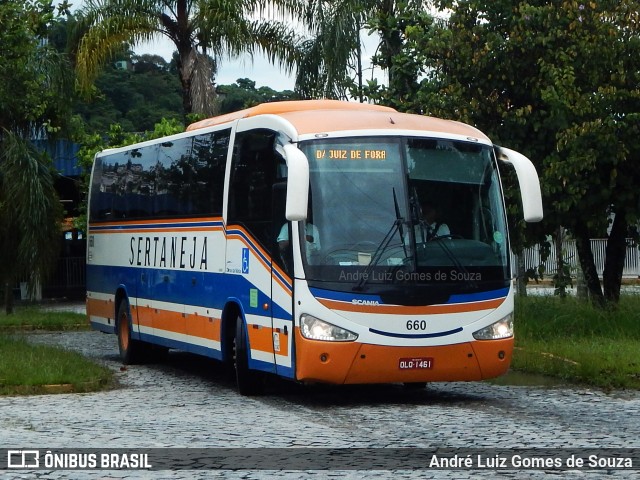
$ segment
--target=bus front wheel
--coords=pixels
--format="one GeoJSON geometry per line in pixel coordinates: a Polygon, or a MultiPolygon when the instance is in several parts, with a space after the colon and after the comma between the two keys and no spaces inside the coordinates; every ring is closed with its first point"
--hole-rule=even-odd
{"type": "Polygon", "coordinates": [[[125,365],[129,365],[141,362],[143,354],[143,349],[144,345],[139,341],[133,339],[131,334],[132,330],[131,325],[131,317],[129,309],[129,303],[127,299],[122,299],[118,305],[117,316],[117,333],[120,358],[125,365]]]}
{"type": "Polygon", "coordinates": [[[248,362],[249,358],[247,332],[243,319],[239,316],[236,321],[236,332],[234,340],[234,363],[238,390],[240,394],[248,396],[257,395],[263,392],[264,388],[264,376],[259,372],[249,369],[248,362]]]}

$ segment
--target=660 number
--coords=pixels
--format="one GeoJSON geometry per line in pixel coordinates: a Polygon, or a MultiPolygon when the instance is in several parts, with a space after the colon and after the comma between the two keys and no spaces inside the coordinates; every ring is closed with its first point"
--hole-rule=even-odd
{"type": "Polygon", "coordinates": [[[406,329],[410,331],[423,331],[427,329],[427,324],[426,320],[409,320],[406,324],[406,329]]]}

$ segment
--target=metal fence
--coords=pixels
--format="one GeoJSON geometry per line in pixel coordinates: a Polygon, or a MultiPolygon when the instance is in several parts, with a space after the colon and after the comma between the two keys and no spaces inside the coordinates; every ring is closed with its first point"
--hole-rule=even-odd
{"type": "MultiPolygon", "coordinates": [[[[525,249],[523,253],[526,269],[533,268],[537,269],[539,265],[543,264],[545,269],[545,275],[554,275],[556,272],[557,262],[555,245],[553,241],[551,244],[551,250],[547,258],[543,263],[539,245],[525,249]]],[[[639,245],[628,239],[627,242],[627,250],[623,272],[623,277],[630,278],[636,278],[640,277],[640,252],[639,245]]],[[[601,277],[604,269],[604,264],[607,239],[591,239],[591,249],[593,253],[595,265],[599,276],[601,277]]],[[[572,274],[575,274],[578,264],[578,257],[575,240],[568,240],[562,243],[563,260],[570,266],[572,274]]],[[[512,255],[512,263],[515,271],[516,260],[515,255],[512,255]]]]}
{"type": "Polygon", "coordinates": [[[22,300],[39,300],[43,298],[83,298],[85,294],[86,282],[86,260],[84,256],[81,257],[61,257],[58,262],[53,274],[43,284],[39,286],[33,292],[28,292],[27,285],[24,281],[20,282],[16,286],[16,297],[22,300]],[[31,293],[31,298],[29,298],[29,293],[31,293]]]}

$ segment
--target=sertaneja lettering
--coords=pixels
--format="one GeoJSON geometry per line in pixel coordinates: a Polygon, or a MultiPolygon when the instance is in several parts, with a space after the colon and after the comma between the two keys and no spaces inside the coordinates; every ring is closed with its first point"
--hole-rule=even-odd
{"type": "Polygon", "coordinates": [[[191,269],[208,270],[208,254],[207,237],[143,237],[130,237],[130,255],[128,261],[130,265],[156,268],[191,269]]]}

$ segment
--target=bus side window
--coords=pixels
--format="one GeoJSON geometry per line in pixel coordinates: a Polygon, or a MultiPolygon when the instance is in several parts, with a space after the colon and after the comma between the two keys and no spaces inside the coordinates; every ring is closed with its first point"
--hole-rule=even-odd
{"type": "Polygon", "coordinates": [[[271,253],[273,247],[272,232],[272,187],[275,181],[277,170],[280,160],[274,149],[275,132],[263,129],[237,133],[236,137],[231,170],[229,193],[229,224],[239,224],[245,227],[253,237],[259,241],[264,249],[271,253]]]}

